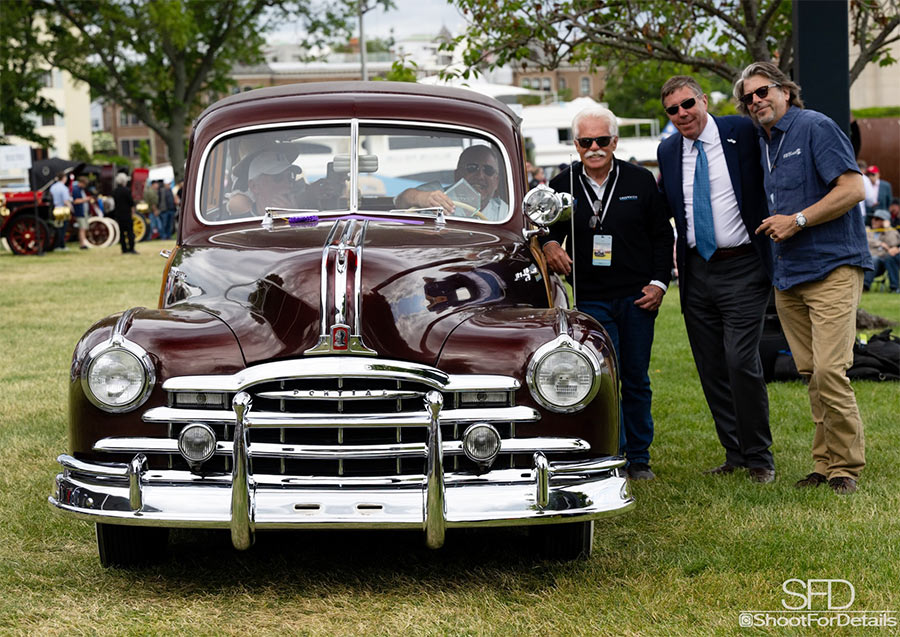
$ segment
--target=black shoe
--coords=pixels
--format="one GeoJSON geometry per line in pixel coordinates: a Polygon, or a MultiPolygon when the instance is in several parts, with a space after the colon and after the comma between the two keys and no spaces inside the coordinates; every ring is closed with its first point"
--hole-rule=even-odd
{"type": "Polygon", "coordinates": [[[702,472],[707,475],[727,475],[732,473],[736,471],[738,467],[727,462],[721,465],[711,469],[702,472]]]}
{"type": "Polygon", "coordinates": [[[86,250],[90,249],[89,246],[85,245],[81,246],[80,247],[81,250],[86,250]]]}
{"type": "Polygon", "coordinates": [[[629,478],[636,481],[641,480],[652,480],[656,477],[648,464],[644,463],[630,463],[626,470],[629,478]]]}
{"type": "Polygon", "coordinates": [[[817,472],[812,472],[803,479],[799,480],[793,485],[798,488],[816,487],[829,481],[828,480],[825,475],[817,472]]]}
{"type": "Polygon", "coordinates": [[[849,477],[834,477],[827,481],[829,485],[836,494],[841,495],[845,495],[855,493],[857,490],[857,481],[849,477]]]}
{"type": "Polygon", "coordinates": [[[762,467],[756,468],[749,468],[748,471],[750,478],[752,481],[764,484],[773,483],[776,477],[775,470],[773,469],[762,467]]]}

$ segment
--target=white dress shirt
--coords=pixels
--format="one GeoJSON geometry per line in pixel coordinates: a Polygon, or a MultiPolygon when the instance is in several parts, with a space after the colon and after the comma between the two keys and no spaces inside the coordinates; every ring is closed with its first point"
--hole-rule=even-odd
{"type": "MultiPolygon", "coordinates": [[[[740,211],[729,173],[718,128],[713,117],[709,116],[705,127],[699,136],[707,158],[710,183],[710,194],[717,247],[722,248],[736,247],[750,242],[750,238],[740,215],[740,211]]],[[[696,243],[693,216],[693,187],[695,170],[698,152],[693,146],[694,141],[683,137],[682,182],[687,229],[686,241],[689,247],[696,247],[696,243]]],[[[736,143],[731,140],[725,143],[736,143]]]]}

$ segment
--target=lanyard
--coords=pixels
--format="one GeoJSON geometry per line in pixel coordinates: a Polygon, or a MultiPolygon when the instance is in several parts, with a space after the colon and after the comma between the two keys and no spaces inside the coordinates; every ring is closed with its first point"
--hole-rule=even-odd
{"type": "MultiPolygon", "coordinates": [[[[771,155],[769,151],[769,145],[767,142],[766,147],[766,155],[768,166],[769,173],[771,174],[773,169],[774,165],[771,159],[771,155]]],[[[787,132],[786,130],[782,136],[775,154],[775,163],[777,163],[779,154],[785,139],[787,132]]]]}
{"type": "Polygon", "coordinates": [[[582,182],[582,186],[585,192],[592,204],[593,212],[593,218],[590,227],[600,226],[601,228],[607,214],[613,191],[617,184],[619,173],[618,167],[614,158],[612,169],[614,173],[614,177],[611,185],[608,175],[602,201],[598,201],[593,188],[588,182],[582,166],[582,173],[579,175],[582,182]],[[602,215],[597,219],[600,210],[602,210],[602,215]]]}

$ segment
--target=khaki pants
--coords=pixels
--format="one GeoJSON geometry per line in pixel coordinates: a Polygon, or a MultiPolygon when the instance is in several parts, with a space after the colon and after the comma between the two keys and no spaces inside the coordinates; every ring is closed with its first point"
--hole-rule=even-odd
{"type": "Polygon", "coordinates": [[[775,290],[777,312],[799,373],[809,380],[808,392],[815,429],[812,453],[815,465],[813,470],[829,478],[846,477],[857,479],[865,464],[863,426],[852,387],[846,373],[853,361],[853,348],[856,332],[856,312],[862,292],[863,272],[859,267],[839,266],[823,280],[796,285],[785,291],[775,290]]]}

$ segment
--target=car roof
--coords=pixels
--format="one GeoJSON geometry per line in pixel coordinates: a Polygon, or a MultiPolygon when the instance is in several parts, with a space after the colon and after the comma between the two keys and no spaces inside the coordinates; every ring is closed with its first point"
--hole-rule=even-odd
{"type": "Polygon", "coordinates": [[[242,105],[256,101],[290,97],[315,96],[346,94],[355,94],[372,97],[377,95],[390,96],[402,96],[406,99],[441,97],[481,105],[492,108],[503,113],[517,125],[521,119],[505,104],[493,98],[468,89],[403,82],[373,81],[342,81],[340,82],[323,82],[299,83],[256,89],[229,96],[209,106],[199,116],[198,121],[215,111],[235,105],[242,105]]]}

